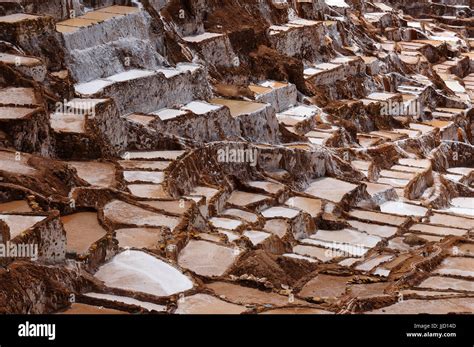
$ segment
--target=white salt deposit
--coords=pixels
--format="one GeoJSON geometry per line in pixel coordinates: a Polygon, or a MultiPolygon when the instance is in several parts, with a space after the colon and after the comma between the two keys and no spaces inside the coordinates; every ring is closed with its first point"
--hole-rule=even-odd
{"type": "Polygon", "coordinates": [[[85,95],[92,95],[97,93],[107,86],[111,85],[114,82],[98,79],[100,80],[95,80],[90,82],[84,83],[79,84],[75,85],[75,91],[80,94],[85,95]]]}
{"type": "Polygon", "coordinates": [[[146,253],[139,251],[130,250],[121,253],[115,256],[112,260],[100,267],[94,277],[104,282],[108,287],[141,292],[157,296],[168,296],[191,289],[193,285],[192,281],[175,268],[168,264],[146,253]]]}
{"type": "Polygon", "coordinates": [[[188,104],[182,108],[184,110],[188,110],[196,114],[201,115],[206,114],[206,113],[220,109],[223,106],[212,105],[208,103],[199,101],[193,101],[188,104]]]}

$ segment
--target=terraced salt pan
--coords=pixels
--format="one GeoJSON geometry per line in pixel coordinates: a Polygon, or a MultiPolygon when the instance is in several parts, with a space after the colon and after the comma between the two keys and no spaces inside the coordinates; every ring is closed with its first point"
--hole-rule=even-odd
{"type": "Polygon", "coordinates": [[[142,182],[146,182],[158,184],[163,183],[165,176],[164,172],[159,172],[139,171],[124,171],[123,174],[125,181],[130,182],[128,183],[142,182]]]}
{"type": "Polygon", "coordinates": [[[218,110],[223,107],[210,104],[205,102],[199,101],[192,101],[182,108],[183,110],[187,110],[193,112],[194,114],[201,115],[214,111],[218,110]]]}
{"type": "Polygon", "coordinates": [[[298,294],[303,297],[319,297],[323,298],[338,297],[344,294],[346,290],[346,287],[351,277],[345,276],[335,276],[320,274],[315,277],[306,283],[298,294]]]}
{"type": "Polygon", "coordinates": [[[252,187],[264,190],[266,193],[273,194],[277,194],[283,191],[286,188],[282,184],[265,181],[250,181],[246,182],[246,184],[252,187]]]}
{"type": "Polygon", "coordinates": [[[393,305],[368,312],[370,314],[437,314],[460,313],[472,313],[474,310],[474,298],[451,298],[447,299],[429,300],[415,299],[403,300],[393,305]]]}
{"type": "Polygon", "coordinates": [[[231,248],[205,241],[191,240],[180,253],[178,258],[178,262],[181,267],[188,269],[202,276],[222,276],[234,262],[240,254],[240,250],[231,248]]]}
{"type": "Polygon", "coordinates": [[[285,236],[289,231],[289,224],[287,220],[283,219],[269,219],[271,220],[267,220],[265,224],[263,229],[268,232],[273,234],[281,238],[285,237],[285,236]]]}
{"type": "Polygon", "coordinates": [[[166,312],[166,306],[154,304],[155,303],[146,302],[134,299],[129,297],[113,295],[109,294],[96,293],[88,293],[84,294],[85,296],[98,299],[114,302],[123,303],[128,305],[132,305],[141,307],[149,311],[166,312]]]}
{"type": "Polygon", "coordinates": [[[459,81],[453,80],[446,80],[445,83],[448,88],[452,91],[456,93],[465,93],[466,91],[459,81]]]}
{"type": "Polygon", "coordinates": [[[146,253],[140,251],[130,250],[117,255],[109,262],[101,266],[95,275],[96,278],[104,282],[108,287],[140,292],[158,296],[167,296],[192,289],[193,285],[192,281],[175,268],[168,264],[146,253]]]}
{"type": "MultiPolygon", "coordinates": [[[[236,304],[249,305],[253,304],[262,305],[270,305],[278,307],[288,306],[289,302],[288,297],[274,293],[269,293],[252,288],[237,285],[225,282],[214,282],[207,285],[208,288],[214,291],[216,295],[223,296],[228,300],[236,304]]],[[[294,305],[301,305],[303,302],[295,298],[294,305]]]]}
{"type": "MultiPolygon", "coordinates": [[[[117,14],[103,12],[93,11],[91,12],[89,12],[82,16],[80,17],[82,18],[91,20],[102,21],[110,19],[117,17],[117,14]]],[[[59,25],[64,25],[64,22],[60,22],[59,25]]]]}
{"type": "Polygon", "coordinates": [[[217,33],[205,32],[203,33],[198,35],[192,36],[183,37],[183,40],[187,42],[194,43],[202,42],[203,41],[212,39],[218,37],[222,36],[224,35],[217,33]]]}
{"type": "Polygon", "coordinates": [[[360,261],[360,258],[347,258],[337,263],[340,265],[346,267],[350,267],[356,263],[356,262],[360,261]]]}
{"type": "Polygon", "coordinates": [[[220,228],[230,230],[235,230],[240,227],[243,223],[240,221],[233,219],[225,218],[215,217],[209,220],[209,222],[216,228],[220,228]]]}
{"type": "Polygon", "coordinates": [[[277,207],[272,207],[261,212],[262,216],[266,218],[285,218],[292,219],[299,215],[300,211],[280,206],[275,206],[277,207]]]}
{"type": "Polygon", "coordinates": [[[388,201],[379,206],[382,212],[392,214],[403,216],[425,216],[429,209],[420,206],[414,205],[399,201],[388,201]]]}
{"type": "Polygon", "coordinates": [[[353,210],[349,212],[350,216],[360,219],[374,222],[383,224],[387,224],[395,226],[400,226],[406,222],[407,218],[402,217],[394,215],[371,211],[361,210],[353,210]]]}
{"type": "Polygon", "coordinates": [[[435,128],[431,126],[423,124],[414,123],[410,123],[409,128],[414,129],[420,131],[423,135],[431,132],[435,130],[435,128]]]}
{"type": "Polygon", "coordinates": [[[112,5],[114,6],[110,6],[96,10],[95,12],[99,12],[110,13],[120,15],[124,15],[132,13],[138,12],[141,10],[137,7],[128,6],[112,5]]]}
{"type": "Polygon", "coordinates": [[[462,167],[455,167],[447,169],[448,172],[453,174],[457,174],[465,176],[469,175],[470,173],[474,171],[474,168],[462,167]]]}
{"type": "Polygon", "coordinates": [[[77,17],[79,18],[73,18],[57,23],[61,26],[67,26],[71,27],[82,28],[94,25],[95,24],[99,23],[99,20],[95,19],[77,17]]]}
{"type": "Polygon", "coordinates": [[[315,197],[331,201],[337,203],[341,202],[344,197],[348,194],[355,190],[357,187],[356,185],[343,181],[336,179],[328,177],[324,177],[316,180],[310,184],[310,186],[304,192],[315,197]]]}
{"type": "Polygon", "coordinates": [[[302,245],[298,245],[293,248],[293,252],[300,255],[305,256],[319,260],[323,262],[329,261],[336,257],[345,255],[341,252],[328,252],[328,250],[324,248],[314,246],[302,245]]]}
{"type": "Polygon", "coordinates": [[[414,167],[401,165],[395,165],[391,167],[391,170],[405,172],[419,173],[425,171],[426,169],[414,167]]]}
{"type": "Polygon", "coordinates": [[[440,266],[433,272],[441,275],[451,275],[465,277],[470,277],[474,278],[474,258],[462,257],[449,257],[444,259],[440,266]]]}
{"type": "Polygon", "coordinates": [[[301,105],[299,106],[293,107],[284,111],[280,114],[292,116],[296,117],[300,117],[304,119],[309,118],[319,113],[320,111],[318,108],[309,106],[301,105]]]}
{"type": "Polygon", "coordinates": [[[272,88],[263,86],[261,85],[250,85],[249,88],[251,91],[258,95],[261,95],[266,94],[272,91],[272,88]]]}
{"type": "Polygon", "coordinates": [[[108,86],[114,83],[129,81],[135,79],[148,77],[153,75],[157,73],[154,71],[133,69],[126,71],[107,77],[108,78],[99,79],[88,82],[76,84],[74,87],[77,93],[84,95],[93,95],[98,93],[108,86]]]}
{"type": "Polygon", "coordinates": [[[355,160],[351,162],[351,165],[355,168],[362,171],[368,171],[372,163],[369,161],[355,160]]]}
{"type": "Polygon", "coordinates": [[[129,225],[147,227],[145,226],[156,227],[167,227],[173,230],[177,227],[181,220],[178,218],[157,213],[152,212],[119,200],[115,200],[106,204],[103,210],[104,214],[104,218],[114,223],[125,225],[129,225]]]}
{"type": "Polygon", "coordinates": [[[304,75],[306,79],[308,79],[322,72],[323,70],[312,67],[309,67],[304,69],[304,75]]]}
{"type": "Polygon", "coordinates": [[[392,226],[386,225],[382,225],[367,223],[362,222],[354,220],[348,220],[347,222],[354,228],[360,231],[366,232],[366,233],[384,238],[388,238],[396,234],[397,228],[392,226]]]}
{"type": "Polygon", "coordinates": [[[197,235],[199,239],[213,242],[218,243],[222,241],[222,238],[220,234],[198,233],[200,234],[197,235]]]}
{"type": "Polygon", "coordinates": [[[460,182],[463,177],[462,175],[450,174],[444,174],[443,176],[447,179],[452,181],[455,182],[460,182]]]}
{"type": "Polygon", "coordinates": [[[116,238],[119,243],[119,247],[126,248],[135,248],[154,249],[158,249],[160,244],[163,240],[163,233],[161,229],[155,228],[125,228],[116,230],[116,238]]]}
{"type": "Polygon", "coordinates": [[[165,121],[178,118],[179,117],[188,114],[188,112],[182,110],[168,109],[164,109],[157,111],[150,114],[156,115],[163,121],[165,121]]]}
{"type": "Polygon", "coordinates": [[[300,240],[304,244],[321,247],[329,249],[336,254],[342,254],[346,256],[356,257],[360,257],[366,254],[369,250],[369,248],[363,246],[331,241],[325,241],[312,238],[307,239],[300,240]]]}
{"type": "Polygon", "coordinates": [[[421,132],[416,130],[402,129],[394,129],[393,131],[400,134],[408,135],[408,137],[412,138],[416,138],[420,136],[421,134],[421,132]]]}
{"type": "Polygon", "coordinates": [[[178,302],[178,309],[173,313],[178,314],[240,314],[246,311],[248,309],[244,306],[238,305],[226,302],[215,297],[210,295],[204,294],[199,293],[182,299],[178,302]]]}
{"type": "Polygon", "coordinates": [[[458,214],[463,214],[469,217],[474,217],[474,198],[464,197],[460,197],[452,199],[451,204],[453,207],[447,209],[447,211],[458,214]]]}
{"type": "Polygon", "coordinates": [[[0,104],[8,105],[11,104],[22,106],[32,105],[36,105],[39,103],[37,99],[33,88],[17,88],[12,87],[8,88],[0,89],[0,104]]]}
{"type": "Polygon", "coordinates": [[[158,184],[132,184],[127,186],[130,191],[132,195],[142,198],[155,199],[166,198],[170,198],[170,196],[164,189],[162,185],[158,184]]]}
{"type": "Polygon", "coordinates": [[[155,117],[150,115],[132,114],[131,114],[126,117],[128,121],[132,121],[131,122],[140,124],[145,126],[149,126],[151,122],[155,121],[155,117]]]}
{"type": "Polygon", "coordinates": [[[409,251],[421,247],[419,246],[411,246],[404,242],[405,238],[403,237],[395,237],[389,240],[387,248],[398,251],[403,252],[409,251]]]}
{"type": "Polygon", "coordinates": [[[444,225],[455,228],[473,228],[474,223],[474,219],[464,217],[456,216],[448,214],[434,213],[430,218],[430,224],[444,225]]]}
{"type": "Polygon", "coordinates": [[[379,267],[378,269],[377,267],[373,273],[374,275],[383,277],[387,277],[389,276],[391,271],[382,267],[379,267]]]}
{"type": "Polygon", "coordinates": [[[411,180],[415,175],[416,174],[410,173],[397,171],[389,170],[381,170],[380,173],[381,176],[384,177],[400,179],[404,179],[411,180]]]}
{"type": "Polygon", "coordinates": [[[311,131],[305,134],[306,137],[314,138],[327,139],[333,136],[332,135],[331,133],[320,132],[318,131],[311,131]]]}
{"type": "Polygon", "coordinates": [[[271,236],[271,234],[269,233],[258,231],[248,230],[243,233],[243,236],[247,237],[252,243],[255,246],[259,245],[271,236]]]}
{"type": "Polygon", "coordinates": [[[371,298],[382,297],[386,295],[385,292],[388,286],[387,283],[381,282],[377,283],[357,284],[351,284],[349,287],[350,291],[350,295],[355,298],[366,299],[371,298]]]}
{"type": "Polygon", "coordinates": [[[12,152],[0,151],[0,171],[4,171],[9,172],[14,174],[29,175],[34,175],[38,172],[36,169],[28,165],[27,160],[28,156],[24,155],[20,156],[20,160],[16,160],[16,155],[12,152]]]}
{"type": "Polygon", "coordinates": [[[76,93],[83,95],[92,95],[96,94],[102,90],[106,87],[113,84],[113,81],[105,80],[94,80],[89,82],[77,84],[74,86],[76,93]]]}
{"type": "Polygon", "coordinates": [[[467,280],[448,277],[435,276],[431,276],[422,282],[419,286],[421,288],[431,289],[438,290],[448,290],[463,291],[467,291],[474,292],[474,281],[467,280]]]}
{"type": "Polygon", "coordinates": [[[396,197],[396,193],[393,187],[389,185],[374,183],[370,182],[366,182],[366,190],[369,195],[376,201],[379,203],[382,201],[392,199],[396,197]]]}
{"type": "Polygon", "coordinates": [[[85,254],[93,243],[97,241],[106,235],[106,231],[99,223],[97,213],[93,212],[82,212],[62,217],[61,218],[67,237],[67,248],[68,252],[74,252],[78,254],[85,254]]]}
{"type": "Polygon", "coordinates": [[[380,255],[376,257],[375,257],[364,262],[356,266],[356,269],[360,271],[370,271],[381,264],[391,260],[395,257],[392,255],[380,255]]]}
{"type": "Polygon", "coordinates": [[[127,170],[145,170],[162,171],[166,170],[166,168],[172,163],[169,161],[154,161],[134,160],[122,160],[118,161],[118,163],[121,167],[122,169],[127,170]]]}
{"type": "Polygon", "coordinates": [[[50,122],[51,126],[56,132],[73,133],[80,134],[86,132],[85,125],[86,118],[85,115],[70,113],[54,113],[50,115],[50,122]]]}
{"type": "Polygon", "coordinates": [[[350,229],[344,229],[340,230],[318,230],[315,235],[310,236],[310,239],[338,243],[348,244],[356,246],[361,246],[370,248],[374,247],[382,240],[380,237],[371,235],[365,233],[350,229]]]}
{"type": "Polygon", "coordinates": [[[292,197],[285,202],[286,205],[303,211],[309,214],[314,218],[322,211],[322,201],[318,199],[307,198],[303,197],[292,197]]]}
{"type": "Polygon", "coordinates": [[[103,187],[107,188],[109,187],[113,187],[116,185],[115,174],[115,167],[113,164],[109,163],[93,162],[95,161],[83,162],[74,161],[72,162],[68,162],[68,164],[75,168],[79,177],[87,182],[93,186],[103,187]]]}
{"type": "Polygon", "coordinates": [[[233,191],[227,202],[234,205],[244,207],[251,204],[261,202],[266,200],[270,198],[269,197],[265,195],[245,192],[239,191],[233,191]]]}
{"type": "Polygon", "coordinates": [[[403,290],[399,292],[405,297],[411,296],[414,295],[419,296],[425,298],[433,298],[448,297],[459,296],[463,296],[466,294],[453,292],[445,291],[440,291],[418,290],[403,290]]]}
{"type": "Polygon", "coordinates": [[[227,238],[229,242],[233,242],[237,240],[242,236],[236,232],[231,231],[226,229],[217,229],[219,233],[225,235],[227,238]]]}
{"type": "Polygon", "coordinates": [[[2,220],[8,225],[10,234],[10,239],[12,239],[19,235],[24,231],[32,227],[36,224],[44,220],[47,217],[41,216],[29,216],[9,214],[0,214],[0,220],[2,220]]]}
{"type": "Polygon", "coordinates": [[[79,27],[70,26],[58,24],[56,26],[56,31],[62,34],[65,34],[75,32],[79,30],[79,27]]]}
{"type": "Polygon", "coordinates": [[[391,131],[387,131],[382,130],[378,131],[374,131],[370,132],[370,135],[378,136],[390,141],[396,141],[407,138],[409,137],[405,134],[402,134],[391,131]]]}
{"type": "Polygon", "coordinates": [[[418,231],[424,233],[433,234],[443,236],[453,235],[457,236],[461,236],[466,234],[468,230],[456,228],[443,227],[427,224],[414,224],[411,228],[410,226],[410,231],[418,231]]]}
{"type": "Polygon", "coordinates": [[[192,203],[188,200],[181,199],[179,200],[165,200],[145,201],[141,202],[144,204],[166,212],[172,214],[182,215],[188,211],[192,207],[192,203]]]}
{"type": "Polygon", "coordinates": [[[368,95],[367,98],[374,100],[381,101],[385,101],[396,98],[399,95],[397,94],[385,92],[381,93],[382,92],[375,92],[368,95]]]}
{"type": "Polygon", "coordinates": [[[190,193],[191,196],[202,196],[206,198],[206,202],[211,202],[209,201],[218,195],[219,191],[220,190],[211,187],[203,186],[196,186],[190,193]]]}
{"type": "Polygon", "coordinates": [[[289,85],[289,84],[285,82],[270,80],[268,80],[261,83],[260,84],[261,86],[266,88],[277,89],[290,86],[289,85]]]}
{"type": "Polygon", "coordinates": [[[209,101],[213,104],[227,106],[230,110],[230,112],[233,117],[237,117],[243,115],[252,114],[263,110],[268,106],[265,104],[245,101],[226,99],[212,99],[209,101]]]}
{"type": "Polygon", "coordinates": [[[256,223],[258,220],[258,216],[253,213],[238,209],[227,209],[222,212],[221,215],[226,216],[233,216],[242,219],[247,222],[250,223],[256,223]]]}

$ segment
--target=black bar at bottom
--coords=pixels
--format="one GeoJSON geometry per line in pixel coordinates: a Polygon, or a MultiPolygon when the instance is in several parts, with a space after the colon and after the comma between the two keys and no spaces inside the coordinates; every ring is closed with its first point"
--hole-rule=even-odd
{"type": "Polygon", "coordinates": [[[337,346],[343,343],[366,346],[380,346],[386,344],[392,346],[454,346],[458,347],[474,345],[474,315],[381,315],[323,315],[261,316],[253,315],[231,316],[202,316],[154,315],[94,316],[50,315],[43,316],[27,315],[0,315],[0,347],[21,346],[63,346],[83,344],[98,346],[101,342],[109,346],[113,343],[133,343],[133,346],[166,344],[170,343],[183,344],[188,338],[198,343],[206,343],[215,341],[221,344],[226,341],[234,345],[240,343],[255,345],[256,342],[268,344],[274,341],[282,342],[286,339],[294,347],[298,341],[302,344],[321,345],[333,343],[337,346]]]}

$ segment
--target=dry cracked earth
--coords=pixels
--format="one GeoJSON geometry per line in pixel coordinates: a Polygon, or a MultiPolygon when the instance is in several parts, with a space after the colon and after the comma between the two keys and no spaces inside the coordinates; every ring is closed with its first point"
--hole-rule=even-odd
{"type": "Polygon", "coordinates": [[[359,0],[141,0],[0,0],[0,299],[0,313],[51,313],[290,314],[474,313],[474,23],[473,0],[394,1],[374,2],[359,0]]]}

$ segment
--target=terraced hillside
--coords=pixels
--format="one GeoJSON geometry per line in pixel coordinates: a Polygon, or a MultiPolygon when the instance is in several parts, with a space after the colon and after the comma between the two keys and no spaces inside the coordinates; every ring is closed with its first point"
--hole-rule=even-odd
{"type": "Polygon", "coordinates": [[[430,313],[474,313],[474,2],[470,0],[415,1],[303,0],[140,0],[0,0],[0,313],[67,313],[273,314],[430,313]]]}

